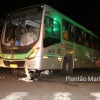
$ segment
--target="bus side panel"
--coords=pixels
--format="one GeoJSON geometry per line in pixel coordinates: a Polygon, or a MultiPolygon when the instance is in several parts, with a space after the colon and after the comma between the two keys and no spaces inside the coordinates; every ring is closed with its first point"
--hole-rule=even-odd
{"type": "Polygon", "coordinates": [[[92,58],[92,49],[89,48],[78,44],[76,44],[75,47],[75,68],[80,68],[89,67],[93,67],[92,58]]]}
{"type": "Polygon", "coordinates": [[[94,67],[100,67],[100,51],[96,50],[93,50],[93,57],[94,67]]]}
{"type": "Polygon", "coordinates": [[[50,70],[57,69],[61,69],[61,62],[57,59],[59,58],[52,57],[48,57],[50,58],[43,58],[43,62],[42,60],[43,64],[42,67],[43,71],[45,69],[52,69],[50,70]]]}
{"type": "Polygon", "coordinates": [[[61,58],[62,60],[61,51],[61,44],[59,43],[60,44],[56,44],[42,49],[45,50],[42,52],[44,52],[42,60],[42,69],[61,69],[61,65],[62,61],[61,58]]]}

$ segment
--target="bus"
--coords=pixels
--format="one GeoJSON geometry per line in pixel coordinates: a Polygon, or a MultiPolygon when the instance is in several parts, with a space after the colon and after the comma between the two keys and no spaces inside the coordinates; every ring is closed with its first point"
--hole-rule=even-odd
{"type": "Polygon", "coordinates": [[[38,72],[44,77],[50,77],[53,75],[53,71],[56,70],[61,70],[61,74],[73,73],[73,69],[76,68],[87,68],[100,67],[100,37],[93,33],[92,32],[73,20],[67,16],[58,11],[54,8],[46,4],[40,4],[38,5],[30,6],[19,9],[8,14],[4,22],[4,24],[1,37],[0,54],[0,67],[17,69],[18,68],[23,68],[27,65],[28,72],[34,72],[34,73],[38,72]]]}

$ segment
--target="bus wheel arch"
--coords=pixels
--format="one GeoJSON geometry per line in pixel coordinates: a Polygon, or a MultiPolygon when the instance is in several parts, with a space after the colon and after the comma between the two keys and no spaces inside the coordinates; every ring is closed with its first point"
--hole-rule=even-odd
{"type": "Polygon", "coordinates": [[[61,74],[63,75],[67,75],[69,73],[73,73],[74,62],[74,58],[72,54],[66,54],[63,59],[61,67],[61,74]]]}

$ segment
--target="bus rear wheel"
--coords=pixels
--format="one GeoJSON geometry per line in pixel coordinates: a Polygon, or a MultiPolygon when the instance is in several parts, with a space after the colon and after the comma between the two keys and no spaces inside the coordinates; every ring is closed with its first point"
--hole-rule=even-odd
{"type": "Polygon", "coordinates": [[[65,77],[65,75],[73,73],[73,56],[68,54],[66,55],[64,56],[66,57],[64,57],[61,71],[61,75],[64,75],[65,77]]]}

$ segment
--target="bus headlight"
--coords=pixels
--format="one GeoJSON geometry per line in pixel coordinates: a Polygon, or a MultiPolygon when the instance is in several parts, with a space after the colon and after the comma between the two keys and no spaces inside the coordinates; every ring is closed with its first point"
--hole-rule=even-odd
{"type": "Polygon", "coordinates": [[[37,48],[33,50],[33,51],[28,58],[31,59],[35,57],[39,49],[40,48],[37,48]]]}

